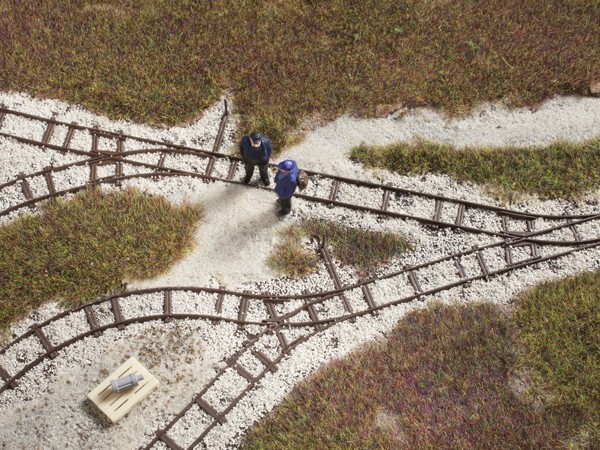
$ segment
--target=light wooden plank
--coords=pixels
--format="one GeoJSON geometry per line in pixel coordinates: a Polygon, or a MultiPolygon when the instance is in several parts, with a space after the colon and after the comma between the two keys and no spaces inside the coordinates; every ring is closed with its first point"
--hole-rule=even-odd
{"type": "Polygon", "coordinates": [[[116,423],[130,411],[136,404],[140,402],[154,389],[159,385],[158,380],[144,367],[133,357],[131,357],[99,384],[88,394],[88,398],[106,415],[113,424],[116,423]],[[111,381],[134,373],[144,376],[138,385],[125,391],[118,393],[113,393],[111,387],[111,381]]]}

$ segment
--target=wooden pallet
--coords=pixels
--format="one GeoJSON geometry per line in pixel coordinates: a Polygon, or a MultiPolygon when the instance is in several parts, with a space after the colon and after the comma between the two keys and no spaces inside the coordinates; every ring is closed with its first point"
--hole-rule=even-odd
{"type": "Polygon", "coordinates": [[[137,404],[159,385],[158,380],[133,357],[131,357],[90,392],[88,393],[88,397],[109,419],[114,424],[116,423],[132,409],[137,404]],[[144,376],[137,386],[120,393],[113,393],[111,387],[111,381],[134,373],[144,376]]]}

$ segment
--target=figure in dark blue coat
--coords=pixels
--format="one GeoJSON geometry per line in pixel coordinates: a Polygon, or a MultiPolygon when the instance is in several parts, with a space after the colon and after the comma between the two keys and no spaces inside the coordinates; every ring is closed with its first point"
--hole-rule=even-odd
{"type": "Polygon", "coordinates": [[[265,186],[270,186],[270,181],[268,171],[268,165],[272,152],[272,148],[270,140],[266,137],[257,132],[253,132],[251,135],[243,137],[240,143],[239,151],[245,167],[245,171],[244,184],[248,184],[253,176],[255,166],[258,166],[261,180],[265,186]]]}
{"type": "Polygon", "coordinates": [[[278,201],[280,203],[281,209],[275,214],[279,217],[285,216],[291,212],[291,200],[298,184],[298,168],[297,163],[293,160],[285,160],[278,164],[278,170],[275,179],[275,191],[279,198],[278,201]]]}

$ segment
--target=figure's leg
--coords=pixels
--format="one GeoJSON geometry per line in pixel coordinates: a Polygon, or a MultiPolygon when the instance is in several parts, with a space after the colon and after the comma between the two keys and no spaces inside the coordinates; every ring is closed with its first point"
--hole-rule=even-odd
{"type": "Polygon", "coordinates": [[[290,198],[288,199],[280,199],[281,210],[280,210],[275,214],[280,217],[284,216],[290,213],[291,211],[291,205],[292,199],[290,198]]]}
{"type": "Polygon", "coordinates": [[[270,181],[268,171],[268,166],[269,165],[265,164],[263,165],[259,165],[259,171],[261,180],[265,186],[269,186],[270,185],[270,181]]]}
{"type": "Polygon", "coordinates": [[[250,164],[246,163],[244,164],[245,168],[245,174],[244,181],[243,179],[244,184],[248,184],[250,181],[252,177],[254,170],[254,164],[250,164]]]}

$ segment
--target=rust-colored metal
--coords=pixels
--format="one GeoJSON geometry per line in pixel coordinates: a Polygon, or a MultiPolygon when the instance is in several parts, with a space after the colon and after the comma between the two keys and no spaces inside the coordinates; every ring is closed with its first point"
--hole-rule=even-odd
{"type": "Polygon", "coordinates": [[[505,216],[501,216],[501,222],[502,230],[508,233],[509,231],[507,221],[507,217],[505,216]]]}
{"type": "Polygon", "coordinates": [[[164,444],[171,450],[183,450],[183,447],[181,447],[170,437],[165,433],[163,433],[162,435],[161,433],[159,440],[164,444]]]}
{"type": "Polygon", "coordinates": [[[277,321],[279,317],[278,313],[277,312],[275,304],[269,301],[270,300],[265,300],[265,305],[267,309],[267,311],[270,317],[273,321],[277,321]]]}
{"type": "Polygon", "coordinates": [[[466,272],[463,265],[462,264],[460,258],[453,258],[454,263],[456,268],[457,268],[459,277],[462,279],[466,279],[467,277],[466,272]]]}
{"type": "Polygon", "coordinates": [[[97,174],[97,163],[93,162],[95,163],[90,163],[89,168],[90,166],[90,181],[91,183],[95,183],[97,180],[98,179],[97,174]]]}
{"type": "Polygon", "coordinates": [[[332,185],[329,197],[329,199],[328,199],[330,203],[334,203],[336,202],[340,180],[336,179],[334,179],[332,185]]]}
{"type": "Polygon", "coordinates": [[[389,200],[391,193],[391,191],[387,189],[384,189],[384,192],[382,197],[382,201],[381,210],[386,212],[389,205],[389,200]]]}
{"type": "Polygon", "coordinates": [[[213,147],[213,152],[218,153],[222,144],[223,140],[224,132],[229,119],[229,115],[227,103],[226,98],[224,101],[225,109],[221,119],[218,131],[213,147]]]}
{"type": "Polygon", "coordinates": [[[365,284],[361,286],[362,293],[369,308],[374,310],[377,306],[374,300],[370,289],[368,284],[365,284]]]}
{"type": "Polygon", "coordinates": [[[253,350],[255,349],[251,350],[252,355],[259,359],[264,366],[268,368],[271,372],[275,372],[277,371],[277,367],[275,366],[273,361],[268,358],[264,353],[259,350],[253,350]]]}
{"type": "Polygon", "coordinates": [[[43,135],[42,140],[43,145],[47,145],[49,142],[53,134],[56,124],[53,120],[54,119],[52,119],[48,121],[48,125],[43,135]]]}
{"type": "MultiPolygon", "coordinates": [[[[319,322],[319,320],[314,304],[310,303],[307,298],[306,300],[305,298],[306,309],[308,313],[309,317],[312,322],[319,322]]],[[[321,325],[318,325],[319,328],[321,328],[321,325]]]]}
{"type": "Polygon", "coordinates": [[[230,165],[229,167],[228,174],[226,180],[228,181],[232,181],[234,177],[237,170],[238,162],[237,160],[232,160],[230,165]]]}
{"type": "Polygon", "coordinates": [[[117,138],[117,144],[116,153],[121,157],[124,152],[124,146],[125,138],[122,133],[123,132],[119,132],[119,134],[117,138]]]}
{"type": "Polygon", "coordinates": [[[481,251],[477,251],[476,253],[476,257],[479,265],[484,275],[487,277],[491,274],[488,267],[483,257],[483,255],[481,251]]]}
{"type": "Polygon", "coordinates": [[[27,200],[31,200],[33,199],[33,195],[28,181],[23,173],[21,173],[20,176],[22,178],[20,183],[22,192],[27,200]]]}
{"type": "MultiPolygon", "coordinates": [[[[531,259],[527,261],[515,263],[512,268],[509,263],[504,267],[493,272],[487,270],[483,270],[483,274],[478,274],[470,278],[467,277],[459,262],[457,267],[461,276],[460,281],[436,287],[424,292],[420,295],[416,294],[384,304],[370,304],[365,294],[365,299],[369,308],[330,319],[324,319],[308,322],[293,321],[295,316],[305,309],[299,308],[292,313],[289,313],[284,310],[283,314],[278,314],[275,308],[275,303],[285,303],[286,299],[284,297],[276,298],[269,295],[268,302],[265,303],[269,318],[261,324],[266,328],[260,335],[264,335],[264,333],[277,333],[281,348],[280,354],[274,359],[269,358],[253,347],[259,338],[250,335],[243,349],[236,353],[229,361],[228,366],[219,371],[219,374],[213,381],[223,374],[225,370],[232,368],[238,371],[242,377],[248,381],[248,385],[241,394],[230,402],[220,413],[208,414],[215,419],[212,423],[216,423],[223,420],[228,413],[247,392],[255,387],[258,382],[264,377],[262,373],[251,379],[241,374],[237,367],[241,368],[241,372],[248,371],[244,367],[240,365],[237,359],[244,351],[249,351],[265,365],[265,373],[274,370],[281,359],[299,345],[323,329],[346,320],[350,320],[355,317],[366,314],[372,314],[382,309],[396,304],[408,302],[425,295],[432,295],[442,290],[449,289],[453,287],[492,275],[509,272],[534,263],[531,259]],[[313,331],[302,337],[295,340],[289,344],[285,341],[285,337],[282,331],[287,327],[310,327],[313,331]],[[272,311],[268,305],[271,305],[272,311]]],[[[540,256],[537,250],[538,244],[548,243],[550,241],[534,240],[533,236],[541,236],[545,233],[548,233],[551,229],[544,230],[534,233],[528,228],[529,234],[525,237],[516,238],[507,234],[502,235],[500,241],[477,249],[473,249],[443,258],[417,266],[410,268],[416,281],[418,275],[418,271],[440,261],[454,259],[456,265],[459,260],[460,256],[474,253],[483,260],[481,254],[479,253],[482,249],[496,247],[501,245],[505,246],[509,243],[517,245],[522,244],[531,246],[533,254],[537,255],[536,262],[546,261],[564,256],[575,251],[571,248],[564,252],[554,254],[545,256],[540,256]]],[[[356,285],[343,287],[340,282],[339,288],[336,284],[336,290],[328,293],[319,293],[319,297],[312,296],[313,300],[308,302],[314,310],[321,302],[330,301],[343,293],[347,289],[361,287],[364,294],[369,285],[379,278],[372,278],[356,285]]],[[[125,321],[115,313],[115,322],[102,327],[95,331],[101,331],[107,328],[122,326],[132,323],[154,320],[159,320],[167,316],[176,319],[184,318],[184,315],[172,315],[167,314],[137,318],[132,318],[125,321]]],[[[14,382],[35,365],[49,356],[47,351],[46,354],[40,356],[32,363],[28,364],[18,373],[9,378],[6,382],[14,382]]],[[[260,298],[265,297],[255,295],[234,293],[207,289],[203,289],[202,292],[218,292],[218,296],[222,298],[226,293],[236,296],[240,301],[242,297],[253,298],[260,298]]],[[[203,431],[199,432],[199,436],[189,448],[192,448],[202,440],[215,424],[210,424],[203,431]]],[[[230,318],[202,316],[202,318],[213,320],[226,320],[243,324],[251,324],[246,321],[246,316],[244,313],[243,322],[237,321],[230,318]]],[[[576,241],[580,246],[578,250],[599,245],[597,237],[593,235],[592,244],[588,239],[589,244],[582,245],[581,239],[576,241]]],[[[83,334],[52,348],[55,350],[64,348],[79,339],[83,339],[83,334]]],[[[589,217],[572,224],[563,224],[552,228],[557,229],[567,226],[575,226],[580,223],[590,220],[598,220],[598,217],[590,219],[589,217]]],[[[164,432],[158,434],[162,436],[166,436],[166,430],[172,426],[183,415],[177,415],[175,419],[168,425],[164,432]]],[[[533,225],[533,219],[527,217],[527,215],[517,215],[517,218],[523,220],[530,220],[533,225]]],[[[372,211],[379,214],[387,211],[387,207],[372,211]]],[[[165,172],[169,169],[164,169],[165,176],[176,175],[181,176],[173,172],[165,172]]],[[[167,438],[171,441],[172,445],[171,449],[180,447],[170,438],[167,438]]],[[[301,296],[290,296],[290,298],[307,298],[311,295],[303,295],[301,296]]],[[[336,205],[346,207],[352,207],[342,203],[336,202],[336,205]]],[[[327,203],[329,198],[315,200],[327,203]]],[[[460,209],[461,205],[464,207],[470,205],[466,203],[458,203],[460,209]]],[[[0,392],[11,386],[5,385],[1,388],[0,392]]],[[[396,276],[400,276],[400,272],[385,277],[396,276]]],[[[202,176],[198,174],[193,175],[185,173],[186,176],[202,176]]],[[[95,329],[91,327],[91,332],[84,335],[88,336],[95,329]]],[[[345,183],[344,179],[339,179],[339,183],[345,183]]],[[[215,383],[210,382],[207,387],[208,388],[215,383]]],[[[484,206],[481,209],[493,210],[484,206]]],[[[157,437],[154,443],[160,440],[165,441],[157,437]]],[[[392,189],[388,192],[398,192],[392,189]]],[[[371,212],[367,209],[362,209],[366,212],[371,212]]],[[[567,245],[567,240],[561,243],[567,245]]],[[[196,398],[202,401],[200,395],[196,398]]],[[[399,217],[390,214],[388,215],[392,217],[399,217]]],[[[212,155],[213,163],[216,159],[212,155]]],[[[240,303],[240,312],[243,309],[240,303]]],[[[238,319],[240,319],[240,315],[238,311],[238,319]]],[[[197,401],[191,403],[197,405],[197,401]]],[[[1,354],[5,350],[0,350],[1,354]]],[[[110,300],[112,304],[114,300],[110,300]]],[[[202,392],[206,392],[205,388],[202,392]]]]}
{"type": "MultiPolygon", "coordinates": [[[[216,419],[202,430],[192,445],[187,448],[192,448],[200,442],[219,420],[223,420],[238,402],[252,389],[257,385],[267,372],[275,370],[278,363],[295,348],[311,337],[322,331],[316,325],[323,325],[323,329],[365,314],[372,314],[378,310],[402,303],[406,303],[420,297],[433,295],[438,292],[456,287],[472,281],[485,278],[485,274],[478,274],[473,277],[439,286],[419,294],[412,295],[384,304],[377,305],[375,309],[369,308],[350,314],[316,323],[312,322],[289,322],[291,315],[280,316],[281,321],[269,323],[259,335],[250,335],[244,346],[233,357],[228,359],[227,366],[221,369],[212,381],[208,383],[197,398],[201,397],[228,369],[239,363],[239,358],[244,352],[249,351],[266,367],[260,374],[254,377],[252,382],[248,381],[248,386],[219,413],[211,416],[216,419]],[[312,327],[313,331],[297,339],[285,347],[281,346],[280,354],[273,360],[254,348],[254,344],[266,333],[281,331],[287,326],[312,327]]],[[[10,377],[0,389],[0,393],[9,388],[10,382],[16,381],[50,355],[46,352],[27,365],[18,373],[10,377]]],[[[593,243],[540,257],[536,262],[541,262],[559,258],[569,255],[577,251],[599,246],[600,240],[593,243]]],[[[195,403],[195,399],[177,415],[145,448],[149,448],[160,440],[158,436],[166,433],[195,403]]],[[[482,249],[472,249],[450,257],[412,267],[411,270],[415,272],[436,263],[450,259],[455,259],[464,254],[473,254],[482,249]]],[[[534,261],[517,262],[513,267],[508,266],[496,270],[488,275],[503,274],[535,263],[534,261]]],[[[54,348],[55,352],[92,334],[92,330],[58,344],[54,348]]],[[[127,325],[140,322],[160,320],[164,315],[131,318],[121,323],[127,325]]],[[[159,289],[149,289],[141,291],[124,293],[123,297],[136,296],[144,293],[165,292],[159,289]]],[[[41,327],[81,309],[81,307],[75,310],[62,313],[39,325],[41,327]]],[[[314,304],[331,300],[334,296],[319,292],[319,297],[315,297],[314,304]]],[[[0,350],[0,355],[8,348],[26,338],[34,331],[30,330],[10,344],[10,346],[0,350]]],[[[176,289],[209,292],[220,292],[216,289],[201,288],[170,288],[170,290],[176,289]]],[[[100,331],[118,326],[116,317],[115,322],[101,327],[100,331]]],[[[195,315],[173,315],[177,319],[188,319],[195,315]]],[[[505,245],[505,240],[494,244],[489,244],[484,248],[505,245]]],[[[95,304],[112,301],[112,298],[97,301],[95,304]]],[[[293,314],[300,314],[305,308],[298,308],[293,314]]],[[[269,295],[268,300],[272,302],[278,300],[269,295]]],[[[364,283],[372,283],[376,279],[370,279],[364,283]]],[[[356,289],[357,286],[350,286],[346,289],[356,289]]],[[[198,318],[211,319],[207,316],[199,316],[198,318]]],[[[306,298],[303,296],[293,296],[292,298],[306,298]]],[[[514,242],[525,242],[521,238],[514,242]]],[[[244,294],[237,293],[238,298],[244,294]]],[[[257,294],[251,297],[262,297],[257,294]]],[[[405,272],[399,272],[396,277],[405,272]]],[[[224,318],[218,320],[233,320],[224,318]]]]}
{"type": "Polygon", "coordinates": [[[165,154],[164,152],[160,154],[160,157],[157,166],[157,170],[158,168],[161,172],[164,167],[164,165],[166,157],[166,152],[165,154]]]}
{"type": "Polygon", "coordinates": [[[255,378],[249,371],[237,363],[234,367],[237,372],[248,381],[252,383],[253,381],[254,383],[255,378]]]}
{"type": "Polygon", "coordinates": [[[408,278],[416,294],[422,294],[422,289],[419,283],[415,273],[414,271],[409,269],[408,272],[408,278]]]}
{"type": "Polygon", "coordinates": [[[277,337],[281,347],[284,351],[286,351],[290,345],[289,344],[285,336],[282,332],[282,331],[278,329],[278,330],[275,331],[276,337],[277,337]]]}
{"type": "Polygon", "coordinates": [[[14,389],[14,388],[18,387],[18,383],[15,379],[11,381],[11,377],[7,371],[1,366],[0,367],[0,378],[2,378],[5,382],[9,382],[7,384],[10,388],[14,389]]]}
{"type": "Polygon", "coordinates": [[[465,206],[462,202],[458,206],[457,211],[457,215],[455,221],[455,225],[459,227],[462,226],[463,220],[464,220],[465,206]]]}
{"type": "Polygon", "coordinates": [[[441,221],[440,220],[442,209],[442,202],[440,199],[436,199],[435,202],[435,208],[433,219],[433,221],[437,222],[441,221]]]}
{"type": "Polygon", "coordinates": [[[167,323],[171,321],[173,319],[171,318],[172,312],[172,301],[171,290],[165,290],[163,296],[163,310],[165,317],[164,322],[167,323]]]}
{"type": "Polygon", "coordinates": [[[512,253],[512,249],[510,245],[507,245],[505,248],[505,260],[507,264],[507,265],[511,266],[515,263],[513,263],[512,253]]]}
{"type": "Polygon", "coordinates": [[[215,161],[215,157],[213,156],[214,157],[210,157],[205,171],[205,177],[211,177],[212,172],[214,167],[215,161]]]}
{"type": "Polygon", "coordinates": [[[49,193],[54,196],[56,193],[55,185],[53,180],[52,173],[52,167],[48,166],[43,170],[47,171],[44,174],[44,175],[47,185],[49,193]]]}
{"type": "MultiPolygon", "coordinates": [[[[321,256],[330,275],[334,283],[335,288],[341,291],[343,288],[336,269],[328,250],[325,245],[322,245],[320,249],[321,256]]],[[[350,313],[353,313],[352,306],[345,295],[342,291],[340,295],[342,301],[344,305],[345,310],[350,313]]]]}
{"type": "Polygon", "coordinates": [[[218,416],[220,416],[216,409],[209,404],[199,396],[195,399],[195,403],[204,411],[209,415],[211,416],[221,424],[225,423],[226,420],[220,417],[218,416]]]}
{"type": "Polygon", "coordinates": [[[90,305],[88,305],[84,307],[84,311],[89,325],[91,330],[94,332],[94,337],[98,337],[103,333],[97,329],[101,328],[100,327],[98,323],[96,315],[93,309],[90,305]]]}
{"type": "Polygon", "coordinates": [[[98,146],[99,135],[98,134],[98,127],[96,124],[91,131],[90,129],[90,133],[92,137],[91,149],[91,153],[94,155],[99,155],[98,146]]]}
{"type": "Polygon", "coordinates": [[[118,323],[117,328],[121,331],[124,327],[122,314],[118,298],[113,297],[111,300],[111,306],[115,320],[115,323],[118,323]]]}
{"type": "Polygon", "coordinates": [[[75,133],[77,124],[73,121],[68,127],[64,142],[63,142],[62,146],[64,150],[68,150],[74,134],[75,133]]]}
{"type": "Polygon", "coordinates": [[[249,305],[249,299],[247,295],[251,292],[246,290],[245,292],[244,290],[244,295],[241,300],[240,305],[238,312],[238,321],[242,322],[245,321],[249,305]]]}
{"type": "Polygon", "coordinates": [[[32,327],[36,336],[42,345],[45,351],[52,360],[57,356],[57,352],[56,352],[54,347],[51,343],[48,338],[40,327],[34,324],[32,327]]]}
{"type": "Polygon", "coordinates": [[[216,309],[217,314],[221,314],[223,305],[224,297],[225,294],[223,292],[219,292],[217,298],[215,306],[215,311],[216,309]]]}

